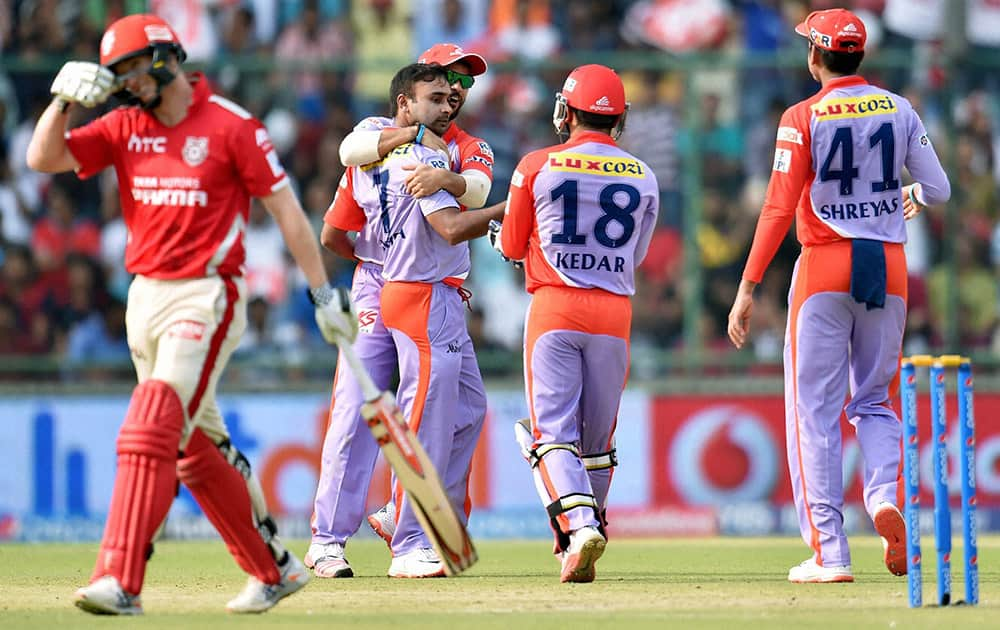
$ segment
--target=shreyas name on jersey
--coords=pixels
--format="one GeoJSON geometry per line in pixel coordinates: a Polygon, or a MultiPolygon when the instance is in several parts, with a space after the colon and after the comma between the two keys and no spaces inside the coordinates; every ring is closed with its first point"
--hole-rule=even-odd
{"type": "Polygon", "coordinates": [[[895,101],[889,95],[875,94],[860,96],[825,99],[811,106],[814,117],[819,121],[834,120],[865,117],[869,116],[894,113],[898,111],[895,101]]]}
{"type": "Polygon", "coordinates": [[[899,207],[899,198],[894,197],[889,200],[867,201],[856,203],[824,204],[819,207],[819,215],[826,220],[851,220],[866,219],[896,212],[899,207]]]}
{"type": "Polygon", "coordinates": [[[549,154],[548,166],[550,171],[571,172],[605,176],[620,176],[638,178],[644,178],[645,174],[642,164],[637,160],[630,158],[590,155],[575,153],[564,152],[549,154]]]}
{"type": "Polygon", "coordinates": [[[576,252],[568,253],[556,251],[554,262],[555,269],[578,270],[594,270],[621,273],[625,271],[625,258],[618,256],[610,257],[610,256],[576,252]]]}

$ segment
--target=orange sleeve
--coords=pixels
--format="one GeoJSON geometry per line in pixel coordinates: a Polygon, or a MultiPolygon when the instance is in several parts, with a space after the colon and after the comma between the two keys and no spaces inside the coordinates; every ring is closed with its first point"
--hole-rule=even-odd
{"type": "Polygon", "coordinates": [[[491,181],[493,180],[494,154],[489,144],[480,138],[469,136],[460,147],[460,159],[461,163],[458,172],[463,172],[467,170],[476,170],[485,174],[491,181]]]}
{"type": "Polygon", "coordinates": [[[346,231],[360,231],[364,226],[367,220],[364,210],[359,206],[354,197],[353,182],[354,167],[350,167],[345,172],[341,179],[337,192],[333,201],[324,216],[324,223],[332,227],[346,231]]]}
{"type": "Polygon", "coordinates": [[[505,255],[512,260],[523,260],[527,254],[529,239],[535,228],[535,212],[533,188],[536,175],[545,161],[546,152],[532,152],[523,158],[512,175],[501,235],[501,244],[505,255]]]}
{"type": "Polygon", "coordinates": [[[809,108],[807,104],[800,104],[787,109],[780,120],[771,176],[742,279],[759,283],[792,224],[797,206],[807,184],[812,178],[813,173],[810,146],[809,108]]]}

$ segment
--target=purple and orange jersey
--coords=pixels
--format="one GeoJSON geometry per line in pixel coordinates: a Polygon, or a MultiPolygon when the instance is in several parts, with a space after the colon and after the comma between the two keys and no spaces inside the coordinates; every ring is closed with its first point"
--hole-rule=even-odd
{"type": "Polygon", "coordinates": [[[366,237],[359,247],[357,240],[354,248],[359,258],[376,262],[380,253],[383,266],[383,278],[388,281],[437,282],[452,278],[460,285],[470,271],[470,257],[467,243],[451,246],[431,226],[423,217],[444,208],[460,206],[453,195],[442,190],[421,199],[414,198],[405,191],[405,181],[410,172],[404,166],[422,163],[438,168],[449,168],[441,153],[423,146],[409,143],[395,148],[384,159],[359,167],[350,167],[327,218],[329,224],[342,229],[357,230],[366,237]]]}
{"type": "Polygon", "coordinates": [[[948,198],[950,186],[920,118],[905,98],[869,84],[858,75],[833,79],[815,95],[785,110],[778,131],[772,174],[751,251],[743,277],[758,283],[795,218],[798,240],[804,247],[845,239],[869,239],[892,243],[906,242],[899,175],[904,165],[921,185],[925,204],[936,204],[948,198]]]}
{"type": "Polygon", "coordinates": [[[633,295],[635,290],[634,270],[646,255],[659,208],[659,193],[655,176],[645,163],[619,148],[607,134],[585,131],[569,142],[532,152],[522,159],[512,177],[502,235],[503,251],[511,259],[524,260],[529,294],[542,285],[601,289],[619,295],[633,295]]]}
{"type": "MultiPolygon", "coordinates": [[[[457,173],[462,173],[468,170],[473,170],[484,173],[492,182],[493,178],[494,156],[491,146],[485,141],[468,133],[452,122],[441,138],[449,147],[450,170],[457,173]]],[[[370,117],[363,120],[355,126],[354,131],[378,131],[396,126],[392,119],[384,117],[370,117]]]]}

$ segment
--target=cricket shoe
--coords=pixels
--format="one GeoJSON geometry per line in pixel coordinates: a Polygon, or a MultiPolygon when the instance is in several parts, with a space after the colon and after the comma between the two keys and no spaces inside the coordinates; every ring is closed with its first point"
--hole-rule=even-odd
{"type": "Polygon", "coordinates": [[[353,577],[353,571],[345,556],[345,549],[343,544],[337,543],[312,543],[309,548],[304,558],[304,565],[308,568],[313,569],[315,576],[322,578],[346,578],[353,577]]]}
{"type": "Polygon", "coordinates": [[[261,613],[270,609],[282,599],[301,589],[310,579],[308,571],[299,559],[290,552],[286,552],[287,556],[285,562],[279,565],[280,578],[278,584],[267,584],[261,581],[254,576],[250,576],[244,589],[225,606],[230,613],[261,613]]]}
{"type": "Polygon", "coordinates": [[[820,566],[816,563],[814,558],[810,558],[789,570],[788,581],[794,583],[838,583],[853,582],[854,580],[850,565],[844,566],[820,566]]]}
{"type": "Polygon", "coordinates": [[[79,588],[74,595],[74,604],[79,608],[92,614],[111,615],[141,615],[143,611],[139,596],[125,592],[118,579],[107,574],[87,586],[79,588]]]}
{"type": "Polygon", "coordinates": [[[606,545],[606,540],[596,528],[588,526],[574,531],[570,536],[570,543],[562,557],[561,582],[573,582],[582,583],[593,582],[596,576],[595,563],[603,555],[606,545]]]}
{"type": "Polygon", "coordinates": [[[391,542],[395,531],[396,523],[396,507],[394,503],[390,502],[377,511],[371,514],[367,517],[367,521],[374,532],[391,548],[391,542]]]}
{"type": "Polygon", "coordinates": [[[897,576],[907,575],[906,538],[906,528],[904,518],[896,506],[887,502],[883,502],[876,508],[873,518],[875,529],[881,538],[884,550],[884,563],[889,572],[897,576]]]}
{"type": "Polygon", "coordinates": [[[436,551],[431,548],[422,548],[393,558],[388,571],[388,576],[396,578],[422,578],[445,577],[444,567],[436,551]]]}

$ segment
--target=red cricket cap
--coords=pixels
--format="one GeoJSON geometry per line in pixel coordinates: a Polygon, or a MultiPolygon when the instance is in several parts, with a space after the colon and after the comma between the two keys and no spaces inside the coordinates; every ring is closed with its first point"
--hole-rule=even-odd
{"type": "Polygon", "coordinates": [[[421,54],[418,59],[418,63],[425,64],[434,64],[445,66],[461,61],[465,62],[469,65],[471,76],[479,76],[487,71],[487,63],[481,55],[464,51],[460,46],[449,43],[441,43],[433,46],[421,54]]]}
{"type": "Polygon", "coordinates": [[[820,11],[815,11],[809,14],[803,22],[796,26],[795,31],[808,39],[815,45],[826,50],[837,52],[860,52],[864,50],[867,34],[864,24],[853,12],[840,8],[820,11]]]}

